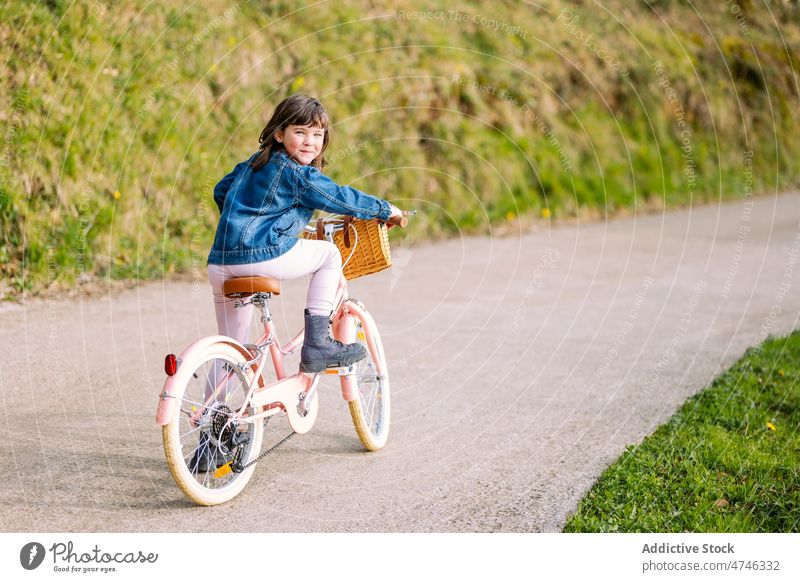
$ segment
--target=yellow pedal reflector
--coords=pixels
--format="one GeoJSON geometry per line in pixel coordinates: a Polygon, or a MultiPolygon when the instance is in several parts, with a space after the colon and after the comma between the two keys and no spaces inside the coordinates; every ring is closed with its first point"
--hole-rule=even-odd
{"type": "Polygon", "coordinates": [[[220,478],[231,472],[232,470],[231,468],[232,462],[229,462],[224,465],[218,468],[213,474],[213,478],[220,478]]]}
{"type": "Polygon", "coordinates": [[[365,335],[363,331],[359,331],[357,334],[357,338],[360,340],[365,341],[365,335]]]}
{"type": "Polygon", "coordinates": [[[192,412],[196,412],[197,410],[196,406],[192,405],[191,408],[192,412]]]}

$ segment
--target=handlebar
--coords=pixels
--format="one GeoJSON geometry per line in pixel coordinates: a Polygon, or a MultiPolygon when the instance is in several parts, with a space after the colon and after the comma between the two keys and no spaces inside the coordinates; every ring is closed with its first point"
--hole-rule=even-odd
{"type": "Polygon", "coordinates": [[[417,210],[412,210],[410,211],[402,211],[402,215],[398,217],[390,217],[385,223],[402,228],[406,228],[408,224],[408,216],[415,215],[417,210]]]}
{"type": "MultiPolygon", "coordinates": [[[[331,215],[310,221],[309,225],[305,225],[305,231],[312,233],[317,231],[311,224],[315,224],[319,220],[323,220],[328,223],[334,223],[334,230],[338,231],[342,230],[344,223],[344,218],[340,218],[341,215],[331,215]]],[[[408,224],[408,216],[412,216],[417,214],[417,210],[408,210],[406,211],[402,211],[402,216],[391,217],[385,221],[380,221],[392,226],[397,226],[401,228],[406,228],[408,224]]]]}

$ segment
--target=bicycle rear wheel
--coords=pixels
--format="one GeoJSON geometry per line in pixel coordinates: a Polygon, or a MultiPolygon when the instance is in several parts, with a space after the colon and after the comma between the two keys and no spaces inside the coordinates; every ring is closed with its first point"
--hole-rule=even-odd
{"type": "Polygon", "coordinates": [[[378,330],[371,318],[360,319],[356,316],[356,341],[365,346],[368,356],[356,363],[353,377],[357,386],[357,398],[348,403],[352,419],[358,438],[367,450],[376,451],[383,448],[388,439],[390,420],[390,396],[389,377],[384,350],[378,330]],[[374,349],[370,351],[366,336],[365,326],[369,326],[369,333],[373,340],[374,349]],[[384,374],[379,374],[378,361],[384,374]]]}
{"type": "Polygon", "coordinates": [[[255,458],[260,451],[263,435],[263,421],[237,422],[233,415],[244,403],[253,372],[250,367],[239,368],[246,360],[238,350],[229,344],[220,342],[211,345],[190,360],[182,361],[180,373],[185,372],[186,382],[171,395],[178,400],[171,421],[162,427],[162,435],[167,464],[177,484],[187,497],[199,505],[216,505],[230,500],[241,492],[251,477],[256,465],[249,467],[240,472],[228,472],[224,475],[214,476],[217,468],[235,460],[243,465],[255,458]]]}

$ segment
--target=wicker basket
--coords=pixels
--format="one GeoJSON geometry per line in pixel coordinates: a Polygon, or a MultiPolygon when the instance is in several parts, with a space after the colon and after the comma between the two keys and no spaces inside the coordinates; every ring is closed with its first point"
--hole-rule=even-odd
{"type": "MultiPolygon", "coordinates": [[[[345,218],[345,229],[334,234],[334,241],[342,256],[344,277],[349,280],[384,270],[391,266],[391,260],[387,224],[374,220],[365,220],[345,218]]],[[[324,240],[322,223],[318,222],[317,233],[303,233],[303,238],[324,240]]]]}

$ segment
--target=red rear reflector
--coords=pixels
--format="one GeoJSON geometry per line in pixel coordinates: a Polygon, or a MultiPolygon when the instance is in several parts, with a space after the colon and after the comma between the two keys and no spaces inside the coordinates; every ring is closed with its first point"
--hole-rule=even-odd
{"type": "Polygon", "coordinates": [[[168,354],[165,359],[165,371],[168,376],[172,376],[176,373],[177,369],[177,357],[173,354],[168,354]]]}

